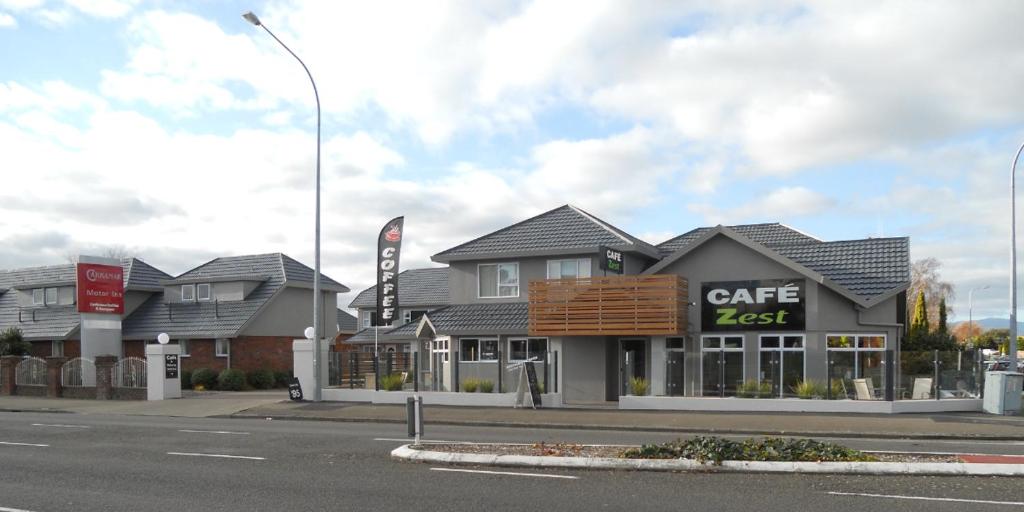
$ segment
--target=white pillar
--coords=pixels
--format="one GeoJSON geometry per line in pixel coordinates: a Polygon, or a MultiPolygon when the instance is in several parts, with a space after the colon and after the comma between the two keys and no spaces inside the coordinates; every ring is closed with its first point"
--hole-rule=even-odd
{"type": "Polygon", "coordinates": [[[649,373],[650,382],[649,389],[649,394],[653,396],[658,395],[665,395],[666,383],[666,338],[663,336],[656,336],[651,338],[650,345],[651,354],[650,355],[651,367],[649,373]]]}
{"type": "Polygon", "coordinates": [[[181,368],[180,345],[147,344],[145,351],[147,362],[147,398],[149,401],[181,398],[181,368]]]}

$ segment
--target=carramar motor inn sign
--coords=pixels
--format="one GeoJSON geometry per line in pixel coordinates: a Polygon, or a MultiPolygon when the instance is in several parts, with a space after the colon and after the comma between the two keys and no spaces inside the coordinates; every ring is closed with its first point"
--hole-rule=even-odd
{"type": "Polygon", "coordinates": [[[97,313],[124,314],[124,297],[123,270],[121,266],[89,263],[77,263],[77,308],[80,313],[97,313]]]}
{"type": "Polygon", "coordinates": [[[701,286],[701,330],[706,332],[723,331],[797,331],[805,329],[805,309],[806,305],[805,284],[804,279],[775,279],[767,280],[704,282],[701,286]]]}

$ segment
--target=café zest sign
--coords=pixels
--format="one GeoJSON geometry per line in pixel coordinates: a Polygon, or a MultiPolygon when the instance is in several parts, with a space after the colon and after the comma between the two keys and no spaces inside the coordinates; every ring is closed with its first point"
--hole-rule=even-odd
{"type": "Polygon", "coordinates": [[[620,251],[612,249],[606,246],[599,246],[599,268],[608,272],[619,274],[623,274],[623,253],[620,251]]]}
{"type": "Polygon", "coordinates": [[[805,329],[805,310],[806,302],[804,279],[776,279],[768,280],[710,282],[702,282],[701,327],[704,332],[722,331],[797,331],[805,329]]]}

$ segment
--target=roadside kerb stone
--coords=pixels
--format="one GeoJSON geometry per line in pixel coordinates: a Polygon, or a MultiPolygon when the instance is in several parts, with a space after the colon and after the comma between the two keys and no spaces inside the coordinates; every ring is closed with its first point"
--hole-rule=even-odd
{"type": "Polygon", "coordinates": [[[1024,465],[1014,464],[927,463],[879,462],[775,462],[753,461],[725,461],[720,465],[680,459],[625,459],[590,457],[565,457],[453,453],[416,449],[404,444],[391,452],[392,459],[460,465],[579,469],[608,469],[652,471],[731,472],[764,473],[864,474],[877,475],[908,475],[1013,476],[1024,477],[1024,465]]]}

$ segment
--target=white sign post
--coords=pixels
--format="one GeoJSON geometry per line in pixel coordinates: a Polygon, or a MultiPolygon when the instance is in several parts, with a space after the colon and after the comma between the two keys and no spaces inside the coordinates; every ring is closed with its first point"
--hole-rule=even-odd
{"type": "Polygon", "coordinates": [[[168,345],[169,339],[167,333],[161,333],[158,337],[159,344],[146,344],[147,372],[147,399],[151,401],[158,400],[181,398],[181,370],[180,345],[168,345]]]}

